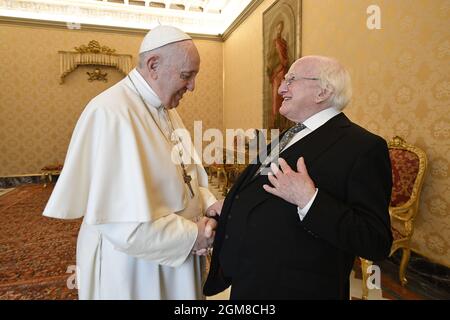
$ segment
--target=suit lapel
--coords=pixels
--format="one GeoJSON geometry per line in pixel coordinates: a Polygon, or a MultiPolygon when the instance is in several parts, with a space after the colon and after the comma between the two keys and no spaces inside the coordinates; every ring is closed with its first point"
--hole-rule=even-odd
{"type": "MultiPolygon", "coordinates": [[[[296,163],[299,157],[303,156],[307,165],[311,166],[318,157],[325,152],[335,143],[345,135],[345,128],[351,125],[350,121],[342,112],[336,116],[314,131],[298,141],[284,151],[280,153],[280,156],[288,162],[293,170],[296,170],[296,163]]],[[[232,196],[237,192],[240,192],[254,183],[257,183],[261,185],[262,192],[257,196],[253,197],[253,201],[251,207],[254,207],[267,199],[272,195],[263,190],[262,187],[263,183],[268,183],[267,177],[263,176],[253,177],[259,165],[251,165],[244,170],[245,176],[241,179],[239,184],[237,183],[232,196]]]]}
{"type": "MultiPolygon", "coordinates": [[[[271,142],[267,147],[266,152],[263,156],[262,153],[258,156],[258,161],[255,165],[250,165],[246,168],[246,172],[248,168],[248,173],[242,181],[242,185],[240,185],[239,190],[243,189],[243,188],[256,179],[255,174],[256,172],[259,168],[261,164],[260,160],[265,156],[269,156],[271,152],[270,152],[272,144],[271,142]]],[[[288,130],[284,130],[279,136],[279,140],[281,140],[283,136],[287,131],[288,130]]]]}
{"type": "MultiPolygon", "coordinates": [[[[299,157],[303,156],[306,163],[313,164],[315,159],[317,158],[325,152],[335,143],[345,135],[345,128],[350,126],[351,122],[343,113],[341,113],[331,119],[322,126],[306,136],[281,153],[279,156],[287,161],[296,163],[299,157]]],[[[296,166],[292,168],[296,171],[296,166]]]]}

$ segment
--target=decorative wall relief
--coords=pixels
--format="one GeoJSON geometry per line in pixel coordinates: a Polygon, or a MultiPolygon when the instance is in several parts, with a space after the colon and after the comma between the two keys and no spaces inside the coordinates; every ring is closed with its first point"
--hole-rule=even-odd
{"type": "Polygon", "coordinates": [[[102,72],[99,68],[97,68],[91,72],[86,72],[86,75],[87,73],[89,77],[88,80],[89,82],[96,81],[102,81],[106,82],[109,80],[105,77],[107,77],[107,73],[106,72],[102,72]]]}
{"type": "MultiPolygon", "coordinates": [[[[99,42],[95,40],[91,40],[87,46],[83,45],[74,48],[76,51],[58,51],[60,58],[60,84],[64,84],[64,78],[73,71],[80,65],[105,66],[114,67],[125,75],[131,71],[132,67],[132,55],[126,54],[116,54],[114,49],[112,49],[106,46],[100,46],[99,42]]],[[[88,72],[89,77],[89,81],[97,80],[106,81],[106,73],[102,73],[100,69],[96,68],[93,72],[88,72]]]]}

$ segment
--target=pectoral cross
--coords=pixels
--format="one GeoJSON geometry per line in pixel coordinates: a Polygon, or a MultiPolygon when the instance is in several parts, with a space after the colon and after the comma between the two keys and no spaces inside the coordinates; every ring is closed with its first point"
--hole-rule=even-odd
{"type": "Polygon", "coordinates": [[[194,193],[191,184],[192,177],[191,176],[187,174],[184,164],[183,163],[181,164],[183,172],[183,177],[184,181],[187,185],[189,189],[191,198],[195,197],[194,196],[194,193]]]}

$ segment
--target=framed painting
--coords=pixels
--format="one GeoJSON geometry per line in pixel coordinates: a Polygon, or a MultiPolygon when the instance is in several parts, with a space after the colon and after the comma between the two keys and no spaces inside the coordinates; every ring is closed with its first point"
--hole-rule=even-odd
{"type": "Polygon", "coordinates": [[[264,57],[263,110],[263,124],[264,128],[271,129],[275,128],[283,130],[291,126],[291,122],[279,114],[279,109],[283,100],[277,93],[280,85],[291,64],[301,56],[301,0],[278,0],[267,9],[263,14],[263,47],[264,57]]]}

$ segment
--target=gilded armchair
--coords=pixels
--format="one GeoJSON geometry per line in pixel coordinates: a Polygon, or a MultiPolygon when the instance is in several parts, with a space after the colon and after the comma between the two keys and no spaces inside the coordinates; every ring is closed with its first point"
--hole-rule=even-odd
{"type": "MultiPolygon", "coordinates": [[[[400,249],[402,250],[402,256],[399,271],[399,278],[402,285],[406,285],[407,281],[405,274],[407,266],[409,262],[411,249],[410,243],[414,230],[414,224],[416,216],[418,212],[420,196],[427,164],[427,158],[425,152],[417,147],[407,143],[400,136],[395,136],[388,144],[392,170],[393,185],[389,211],[391,219],[391,227],[394,240],[390,252],[390,256],[400,249]]],[[[363,279],[363,299],[367,299],[368,295],[367,280],[368,275],[366,271],[372,262],[361,258],[361,263],[363,279]]]]}

